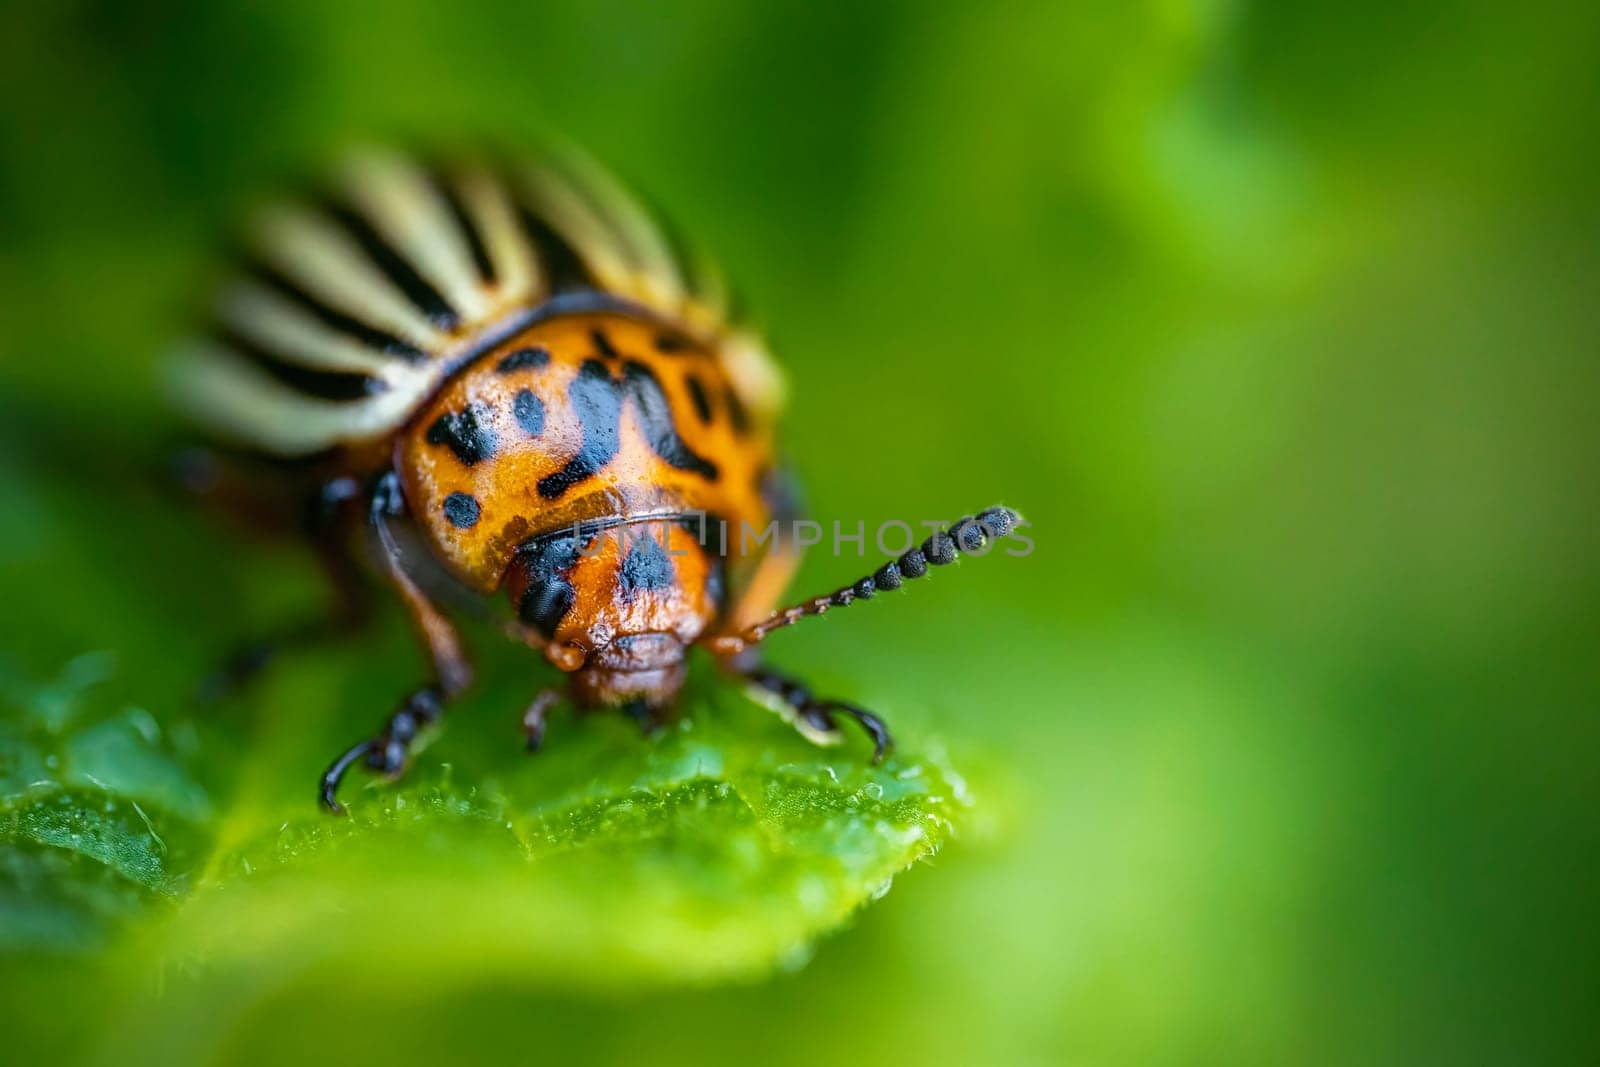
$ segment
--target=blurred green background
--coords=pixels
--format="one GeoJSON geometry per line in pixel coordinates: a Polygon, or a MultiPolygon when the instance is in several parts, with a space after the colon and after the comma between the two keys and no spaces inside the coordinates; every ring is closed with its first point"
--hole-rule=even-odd
{"type": "MultiPolygon", "coordinates": [[[[124,476],[174,437],[156,368],[240,204],[358,138],[531,140],[553,132],[585,145],[715,253],[768,330],[793,384],[787,443],[820,519],[946,518],[1002,500],[1034,520],[1037,551],[1027,560],[991,559],[772,642],[776,660],[881,711],[904,735],[941,746],[973,783],[981,818],[796,970],[719,986],[600,992],[454,964],[436,981],[280,974],[220,991],[202,1026],[176,994],[140,1014],[154,1033],[188,1032],[185,1056],[208,1061],[307,1059],[826,1063],[1593,1062],[1596,1054],[1600,553],[1595,552],[1600,380],[1600,10],[1591,4],[1200,3],[505,5],[387,1],[331,4],[15,3],[0,13],[0,568],[7,686],[48,681],[86,650],[117,654],[113,694],[166,724],[206,658],[285,603],[315,599],[311,568],[292,553],[233,540],[124,476]]],[[[0,1045],[129,1061],[166,1053],[103,1004],[169,980],[118,941],[88,954],[40,951],[14,926],[0,971],[0,1045]]],[[[326,734],[336,740],[376,717],[412,667],[315,656],[303,689],[366,673],[381,694],[326,734]]],[[[797,591],[850,579],[862,564],[815,554],[797,591]]],[[[227,762],[207,780],[211,804],[228,806],[227,762]]]]}

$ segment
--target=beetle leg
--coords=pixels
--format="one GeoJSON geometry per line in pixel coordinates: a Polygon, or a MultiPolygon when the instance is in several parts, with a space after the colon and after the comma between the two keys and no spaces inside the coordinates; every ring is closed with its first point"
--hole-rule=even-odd
{"type": "Polygon", "coordinates": [[[369,515],[386,576],[401,599],[430,656],[435,671],[435,681],[414,691],[389,718],[381,732],[374,738],[358,743],[333,762],[320,780],[319,800],[330,813],[342,814],[344,809],[336,799],[337,788],[348,768],[362,757],[370,769],[393,778],[403,772],[411,743],[422,729],[440,719],[446,702],[460,693],[471,681],[472,672],[455,629],[405,569],[399,546],[388,521],[404,513],[405,506],[397,475],[391,469],[380,478],[373,490],[369,515]]]}
{"type": "Polygon", "coordinates": [[[375,772],[390,777],[396,777],[404,770],[411,743],[425,727],[437,721],[443,710],[442,696],[435,686],[426,686],[409,695],[387,721],[383,729],[376,737],[359,742],[336,759],[324,773],[319,784],[319,798],[325,809],[334,814],[344,814],[344,808],[336,798],[337,790],[346,772],[359,759],[375,772]]]}
{"type": "Polygon", "coordinates": [[[524,712],[522,723],[526,739],[527,750],[530,754],[538,752],[542,745],[545,732],[547,711],[559,701],[560,695],[556,689],[548,689],[539,693],[524,712]]]}
{"type": "Polygon", "coordinates": [[[741,671],[752,697],[778,713],[793,724],[800,733],[815,744],[829,746],[839,744],[843,739],[835,715],[843,715],[857,722],[874,742],[872,763],[880,763],[894,745],[887,727],[876,715],[856,705],[841,701],[818,701],[801,682],[766,668],[756,667],[741,671]]]}
{"type": "Polygon", "coordinates": [[[397,474],[391,469],[381,477],[373,493],[370,517],[379,548],[379,555],[390,584],[403,602],[433,664],[439,687],[446,699],[456,695],[471,682],[472,671],[455,628],[406,570],[400,548],[389,522],[391,518],[404,514],[405,506],[397,474]]]}

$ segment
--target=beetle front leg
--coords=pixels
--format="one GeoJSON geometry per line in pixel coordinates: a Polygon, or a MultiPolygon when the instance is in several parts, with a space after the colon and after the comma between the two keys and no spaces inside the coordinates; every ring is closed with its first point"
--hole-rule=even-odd
{"type": "Polygon", "coordinates": [[[426,686],[409,695],[389,718],[383,729],[376,737],[359,742],[336,759],[322,776],[319,787],[319,799],[323,807],[332,814],[344,814],[345,810],[337,799],[337,790],[349,768],[359,760],[374,772],[392,778],[396,777],[404,770],[411,744],[422,729],[439,720],[443,710],[443,697],[436,686],[426,686]]]}
{"type": "Polygon", "coordinates": [[[556,689],[548,689],[539,693],[524,712],[522,722],[527,751],[531,754],[538,752],[542,746],[546,727],[547,712],[559,702],[560,694],[556,689]]]}
{"type": "Polygon", "coordinates": [[[854,704],[833,700],[817,700],[802,683],[765,667],[752,667],[740,670],[752,697],[780,714],[804,736],[815,744],[827,746],[839,744],[843,738],[835,716],[842,715],[858,723],[874,743],[873,764],[881,763],[893,746],[892,738],[884,722],[871,712],[854,704]]]}
{"type": "Polygon", "coordinates": [[[353,745],[330,765],[319,781],[319,801],[332,814],[345,813],[335,794],[348,769],[359,760],[378,773],[394,778],[404,770],[410,746],[421,730],[440,719],[446,702],[459,694],[471,681],[472,671],[454,627],[405,570],[400,551],[388,521],[405,512],[397,475],[391,470],[378,479],[371,498],[370,520],[388,580],[401,599],[433,663],[436,680],[409,695],[376,736],[353,745]]]}

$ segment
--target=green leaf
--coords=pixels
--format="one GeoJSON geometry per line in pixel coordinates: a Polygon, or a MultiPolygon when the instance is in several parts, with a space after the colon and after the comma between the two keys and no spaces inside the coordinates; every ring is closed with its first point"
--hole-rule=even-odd
{"type": "Polygon", "coordinates": [[[151,815],[170,816],[179,860],[193,856],[194,826],[211,811],[206,796],[168,754],[154,718],[132,707],[110,714],[84,713],[84,691],[109,674],[112,659],[104,655],[86,655],[69,662],[57,681],[44,686],[29,686],[12,671],[0,672],[7,708],[0,726],[0,951],[84,948],[101,945],[109,932],[154,902],[178,896],[184,883],[170,845],[151,815]]]}
{"type": "Polygon", "coordinates": [[[399,785],[355,776],[345,785],[350,817],[327,817],[313,802],[315,773],[347,727],[331,713],[324,669],[291,670],[250,702],[268,725],[243,748],[220,741],[211,753],[192,727],[167,733],[143,710],[94,708],[93,685],[111,670],[108,659],[77,659],[49,686],[7,685],[13,701],[0,749],[0,950],[81,950],[125,933],[131,959],[166,960],[184,974],[255,976],[315,968],[400,980],[472,982],[499,971],[523,980],[602,989],[708,982],[802,964],[816,941],[888,890],[895,876],[945,843],[969,806],[963,782],[940,758],[902,753],[874,767],[863,737],[835,750],[820,750],[713,678],[692,681],[686,715],[659,737],[646,738],[620,716],[557,719],[539,756],[522,755],[508,729],[487,733],[473,712],[512,700],[527,678],[507,677],[455,714],[399,785]],[[221,761],[231,785],[225,803],[215,803],[194,770],[208,759],[221,761]]]}

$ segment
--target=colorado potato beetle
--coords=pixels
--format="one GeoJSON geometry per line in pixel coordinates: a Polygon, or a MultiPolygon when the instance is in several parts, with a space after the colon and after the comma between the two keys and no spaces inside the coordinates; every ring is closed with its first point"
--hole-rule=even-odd
{"type": "MultiPolygon", "coordinates": [[[[860,724],[882,760],[891,737],[877,716],[847,701],[825,700],[756,661],[756,646],[774,630],[891,589],[1013,533],[1019,516],[1000,506],[960,521],[840,590],[773,611],[800,558],[789,524],[796,511],[773,449],[783,383],[761,340],[730,315],[717,274],[685,254],[615,181],[581,157],[563,152],[518,162],[471,160],[451,165],[366,149],[314,195],[261,212],[235,271],[216,291],[207,328],[181,350],[175,381],[184,408],[242,456],[293,469],[292,497],[341,597],[334,628],[365,616],[358,560],[365,558],[406,609],[432,661],[428,680],[402,700],[378,732],[337,757],[319,780],[319,802],[338,814],[338,785],[354,763],[391,777],[404,771],[412,743],[472,681],[472,669],[445,602],[506,592],[512,608],[504,627],[568,677],[570,697],[580,708],[619,707],[652,724],[668,713],[684,681],[686,651],[696,644],[815,743],[838,743],[841,717],[860,724]],[[728,537],[728,530],[777,531],[771,538],[728,537]]],[[[249,495],[251,478],[239,479],[214,451],[187,467],[190,483],[220,496],[249,495]]],[[[538,749],[557,689],[536,695],[522,719],[529,749],[538,749]]],[[[239,678],[264,660],[263,647],[235,659],[231,675],[239,678]]]]}

